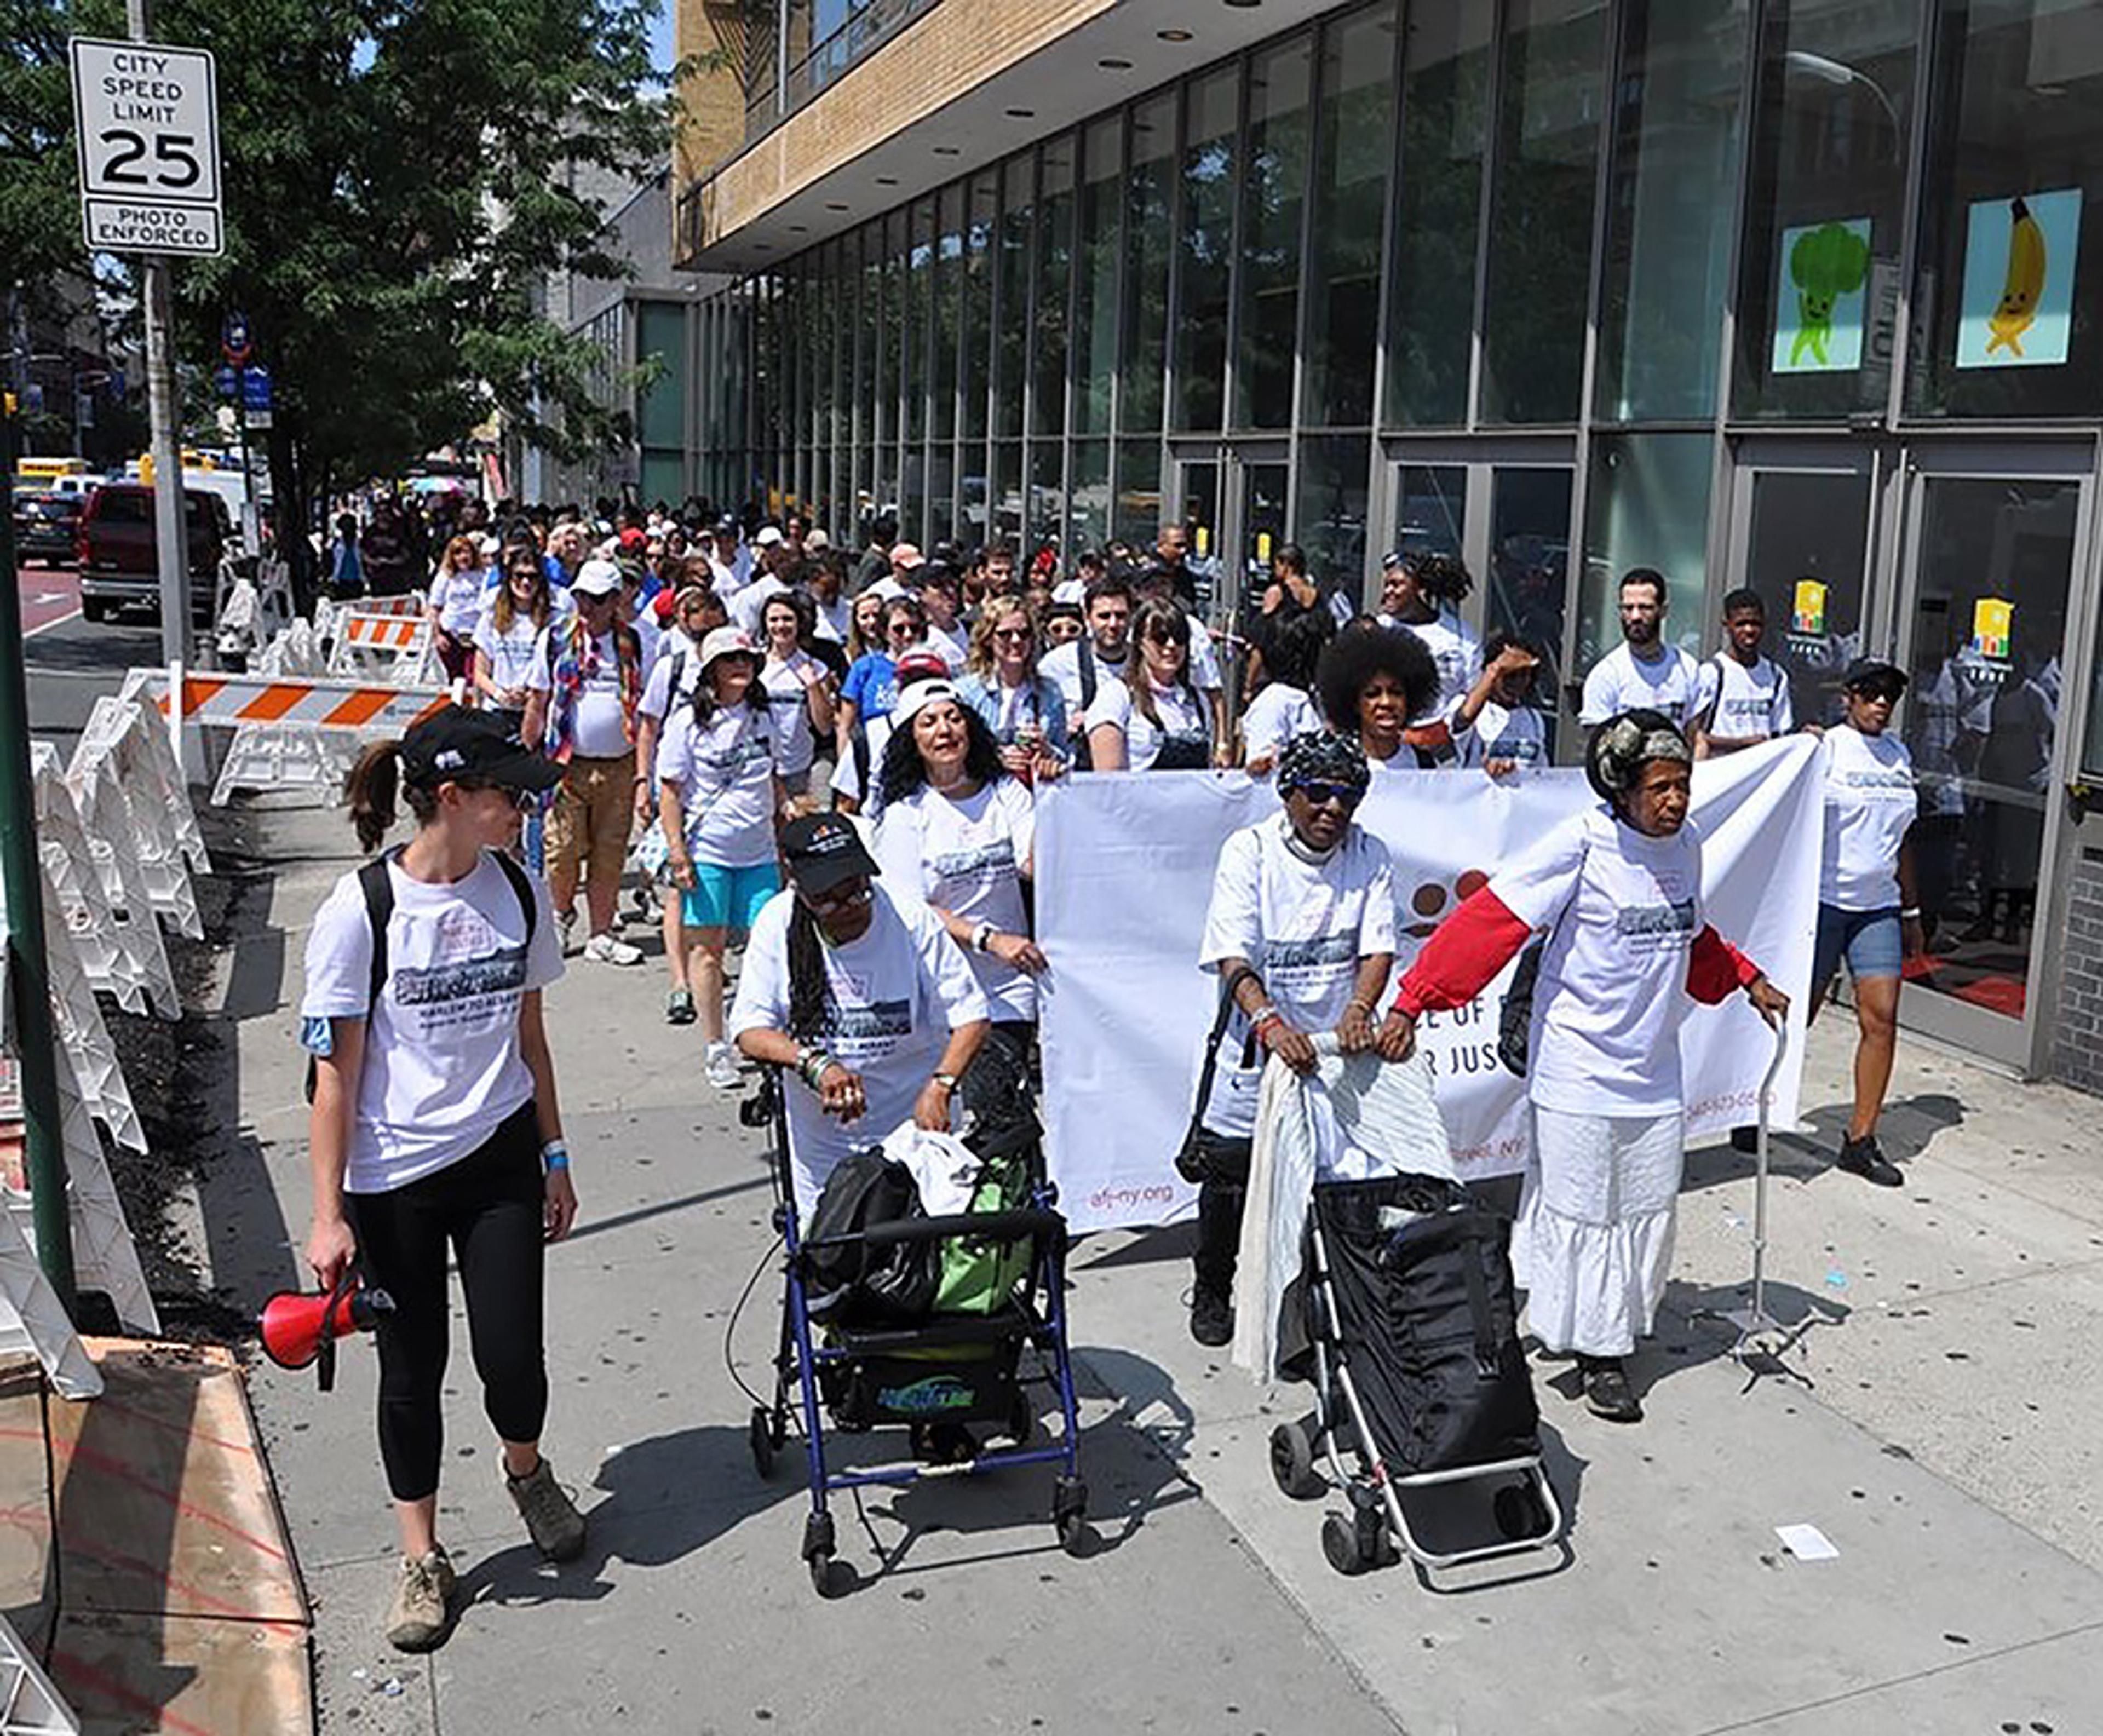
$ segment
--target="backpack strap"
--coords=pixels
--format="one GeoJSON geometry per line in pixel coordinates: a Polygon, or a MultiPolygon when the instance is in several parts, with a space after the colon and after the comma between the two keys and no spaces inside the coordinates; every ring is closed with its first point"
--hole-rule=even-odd
{"type": "Polygon", "coordinates": [[[1096,694],[1098,680],[1096,660],[1086,635],[1078,643],[1078,662],[1082,696],[1082,708],[1084,713],[1092,707],[1096,694]]]}
{"type": "Polygon", "coordinates": [[[537,923],[537,901],[527,872],[514,858],[501,851],[491,851],[491,855],[503,872],[519,904],[524,924],[527,944],[529,950],[535,938],[537,923]]]}
{"type": "Polygon", "coordinates": [[[389,868],[402,852],[398,845],[360,867],[358,877],[367,913],[371,940],[367,1013],[367,1025],[383,991],[389,971],[388,930],[395,901],[389,868]]]}

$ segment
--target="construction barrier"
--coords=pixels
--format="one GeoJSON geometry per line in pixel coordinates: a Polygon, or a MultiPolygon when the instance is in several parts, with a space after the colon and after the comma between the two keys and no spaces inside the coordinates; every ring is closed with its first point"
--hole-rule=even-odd
{"type": "MultiPolygon", "coordinates": [[[[424,686],[407,687],[331,678],[185,674],[180,680],[182,721],[211,726],[236,726],[246,723],[303,723],[329,729],[402,730],[444,706],[453,698],[450,688],[424,686]]],[[[139,692],[167,715],[172,684],[167,671],[134,669],[127,681],[126,692],[139,692]]]]}
{"type": "Polygon", "coordinates": [[[78,1736],[80,1724],[10,1622],[0,1615],[0,1736],[78,1736]]]}
{"type": "Polygon", "coordinates": [[[46,868],[42,877],[47,961],[56,1031],[69,1058],[80,1093],[91,1116],[101,1123],[118,1145],[143,1154],[148,1148],[144,1130],[130,1094],[108,1025],[62,908],[62,902],[46,868]]]}
{"type": "Polygon", "coordinates": [[[97,699],[75,751],[67,778],[76,791],[92,786],[100,763],[109,765],[131,824],[130,838],[139,877],[156,912],[191,939],[202,939],[203,929],[189,879],[189,862],[204,858],[203,846],[181,777],[165,773],[163,756],[173,759],[164,730],[135,702],[105,696],[97,699]]]}
{"type": "Polygon", "coordinates": [[[60,902],[65,922],[93,988],[110,992],[125,1010],[137,1015],[155,1010],[171,1019],[180,1016],[180,1005],[157,920],[142,890],[135,904],[122,895],[122,876],[104,834],[95,827],[61,770],[56,748],[37,741],[31,745],[39,850],[49,887],[60,902]]]}

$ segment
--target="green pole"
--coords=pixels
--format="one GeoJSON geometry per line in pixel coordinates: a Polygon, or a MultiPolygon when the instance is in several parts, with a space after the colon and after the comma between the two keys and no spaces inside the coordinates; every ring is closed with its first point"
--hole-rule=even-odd
{"type": "MultiPolygon", "coordinates": [[[[76,1290],[59,1096],[32,775],[22,626],[11,500],[9,511],[0,516],[0,877],[6,898],[7,992],[25,1124],[26,1165],[41,1265],[69,1316],[77,1318],[76,1290]]],[[[16,457],[17,428],[11,394],[0,409],[0,466],[11,483],[16,457]]]]}

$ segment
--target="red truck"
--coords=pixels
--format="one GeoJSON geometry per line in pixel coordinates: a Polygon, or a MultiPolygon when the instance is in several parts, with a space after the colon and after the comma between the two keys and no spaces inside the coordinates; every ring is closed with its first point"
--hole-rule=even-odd
{"type": "MultiPolygon", "coordinates": [[[[136,482],[105,483],[93,490],[81,515],[77,545],[82,615],[89,622],[103,622],[124,609],[139,609],[158,619],[159,606],[153,488],[136,482]]],[[[186,489],[184,495],[193,620],[209,623],[213,608],[219,564],[233,535],[225,504],[216,494],[186,489]]]]}

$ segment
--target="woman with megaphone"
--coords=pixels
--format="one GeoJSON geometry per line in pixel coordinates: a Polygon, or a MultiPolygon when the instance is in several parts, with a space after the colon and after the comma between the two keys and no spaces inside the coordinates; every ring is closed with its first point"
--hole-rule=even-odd
{"type": "Polygon", "coordinates": [[[417,824],[414,837],[341,877],[314,917],[307,948],[302,1040],[316,1057],[309,1126],[314,1207],[305,1256],[323,1290],[333,1290],[351,1267],[394,1304],[377,1319],[379,1443],[400,1527],[402,1558],[386,1619],[387,1639],[400,1650],[429,1650],[447,1637],[456,1573],[434,1531],[442,1431],[442,1386],[449,1351],[448,1257],[457,1257],[485,1409],[501,1441],[506,1485],[537,1547],[551,1560],[571,1559],[583,1548],[585,1523],[538,1449],[549,1396],[542,1327],[545,1244],[566,1237],[576,1212],[541,1008],[542,991],[563,969],[546,890],[511,859],[522,814],[562,777],[562,766],[525,747],[511,718],[451,705],[413,726],[403,739],[367,748],[348,779],[352,819],[364,850],[376,850],[404,801],[417,824]]]}

